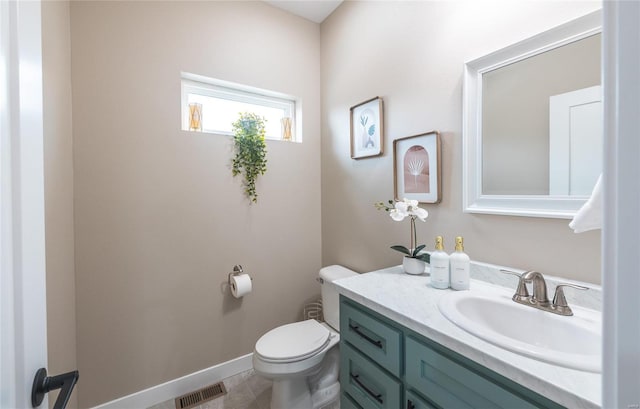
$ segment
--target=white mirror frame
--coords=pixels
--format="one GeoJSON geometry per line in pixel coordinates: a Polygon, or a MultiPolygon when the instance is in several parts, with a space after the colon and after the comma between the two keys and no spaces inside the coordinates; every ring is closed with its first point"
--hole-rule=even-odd
{"type": "Polygon", "coordinates": [[[464,68],[463,101],[463,212],[468,213],[475,213],[571,219],[579,208],[586,202],[586,197],[534,195],[482,195],[482,74],[596,34],[601,32],[602,12],[598,10],[518,43],[466,63],[464,68]]]}

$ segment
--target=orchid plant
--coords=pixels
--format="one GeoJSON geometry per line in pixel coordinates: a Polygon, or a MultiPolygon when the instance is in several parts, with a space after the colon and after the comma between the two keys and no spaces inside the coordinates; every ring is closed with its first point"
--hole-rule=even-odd
{"type": "Polygon", "coordinates": [[[397,201],[389,200],[387,204],[383,202],[378,202],[373,205],[379,210],[385,210],[394,221],[401,221],[408,217],[410,218],[410,249],[400,245],[390,246],[393,249],[407,255],[409,257],[419,259],[428,263],[430,262],[430,255],[426,253],[419,254],[427,245],[417,245],[416,225],[415,224],[416,218],[425,223],[428,214],[427,210],[419,207],[417,200],[410,200],[405,198],[401,201],[397,201]]]}

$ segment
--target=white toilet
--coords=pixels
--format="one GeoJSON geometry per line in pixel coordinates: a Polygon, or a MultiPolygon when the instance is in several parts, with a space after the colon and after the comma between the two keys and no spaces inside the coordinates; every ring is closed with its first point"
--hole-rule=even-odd
{"type": "Polygon", "coordinates": [[[354,271],[336,265],[320,269],[321,292],[325,324],[312,319],[284,325],[271,330],[262,336],[256,343],[253,356],[253,366],[256,373],[273,381],[271,409],[318,409],[338,399],[340,390],[338,381],[339,367],[339,295],[329,283],[335,280],[356,275],[354,271]]]}

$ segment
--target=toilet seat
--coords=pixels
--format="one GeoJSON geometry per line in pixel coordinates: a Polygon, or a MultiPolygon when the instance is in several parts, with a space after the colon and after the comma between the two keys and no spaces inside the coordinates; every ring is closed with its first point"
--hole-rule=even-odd
{"type": "Polygon", "coordinates": [[[315,355],[329,344],[331,333],[328,328],[324,326],[314,319],[288,324],[273,329],[262,336],[257,342],[255,347],[255,351],[264,362],[281,363],[300,361],[315,355]]]}

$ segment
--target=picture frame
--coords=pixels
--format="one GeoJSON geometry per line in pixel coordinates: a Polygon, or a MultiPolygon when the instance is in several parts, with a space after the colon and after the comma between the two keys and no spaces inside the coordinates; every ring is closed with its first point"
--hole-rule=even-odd
{"type": "Polygon", "coordinates": [[[350,107],[350,139],[351,159],[357,159],[382,155],[384,142],[383,135],[383,99],[378,96],[350,107]]]}
{"type": "Polygon", "coordinates": [[[431,131],[426,133],[405,137],[394,140],[393,145],[394,173],[394,196],[397,201],[405,198],[423,203],[438,203],[442,200],[441,181],[441,146],[440,135],[438,131],[431,131]]]}

